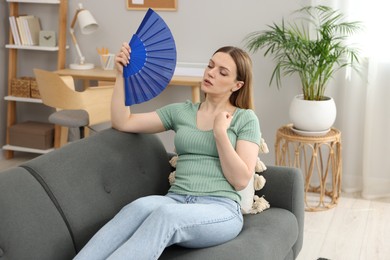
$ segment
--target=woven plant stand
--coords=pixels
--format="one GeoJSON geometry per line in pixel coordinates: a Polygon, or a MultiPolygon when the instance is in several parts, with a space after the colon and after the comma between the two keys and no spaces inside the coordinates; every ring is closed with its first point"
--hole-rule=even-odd
{"type": "Polygon", "coordinates": [[[297,134],[292,130],[292,125],[288,124],[278,129],[276,134],[275,151],[275,164],[281,166],[286,166],[300,168],[304,172],[305,186],[305,197],[306,211],[319,211],[329,209],[336,206],[341,192],[342,165],[341,142],[341,132],[335,128],[331,128],[329,132],[322,136],[305,136],[297,134]],[[319,195],[318,199],[308,201],[308,193],[315,193],[319,195]]]}

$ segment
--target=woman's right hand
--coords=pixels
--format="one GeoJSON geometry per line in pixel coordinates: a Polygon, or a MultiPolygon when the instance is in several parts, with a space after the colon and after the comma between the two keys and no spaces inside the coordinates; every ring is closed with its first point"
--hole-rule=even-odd
{"type": "Polygon", "coordinates": [[[116,68],[118,72],[122,74],[123,72],[123,66],[126,66],[128,63],[129,65],[131,49],[128,43],[127,42],[123,42],[120,50],[116,56],[115,61],[116,68]]]}

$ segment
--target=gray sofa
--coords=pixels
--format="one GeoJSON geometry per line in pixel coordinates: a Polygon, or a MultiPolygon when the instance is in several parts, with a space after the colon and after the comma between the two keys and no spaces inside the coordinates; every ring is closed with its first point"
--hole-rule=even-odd
{"type": "MultiPolygon", "coordinates": [[[[130,134],[108,129],[85,139],[69,144],[62,148],[27,162],[21,166],[0,172],[0,260],[51,260],[72,259],[98,229],[118,212],[122,207],[138,197],[153,194],[165,194],[169,187],[168,176],[172,169],[169,163],[169,155],[156,135],[130,134]]],[[[303,182],[300,170],[291,168],[268,166],[268,170],[262,173],[267,181],[266,186],[257,194],[264,197],[270,202],[271,208],[257,215],[246,215],[244,229],[237,238],[223,245],[201,249],[189,249],[173,246],[166,249],[160,259],[199,259],[203,260],[256,259],[276,260],[281,259],[295,259],[301,249],[303,240],[304,209],[303,198],[303,182]]]]}

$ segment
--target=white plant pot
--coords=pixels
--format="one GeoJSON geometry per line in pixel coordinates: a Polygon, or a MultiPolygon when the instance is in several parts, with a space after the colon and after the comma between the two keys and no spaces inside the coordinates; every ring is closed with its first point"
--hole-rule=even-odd
{"type": "Polygon", "coordinates": [[[290,112],[289,110],[290,119],[293,124],[293,128],[305,132],[310,132],[327,133],[334,123],[336,118],[336,106],[333,98],[328,97],[324,100],[318,101],[304,100],[302,95],[298,95],[293,98],[290,107],[290,112]]]}

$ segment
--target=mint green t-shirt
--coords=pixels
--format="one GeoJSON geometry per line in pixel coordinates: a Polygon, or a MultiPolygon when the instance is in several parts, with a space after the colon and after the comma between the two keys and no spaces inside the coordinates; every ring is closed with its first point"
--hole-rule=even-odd
{"type": "MultiPolygon", "coordinates": [[[[208,196],[215,196],[226,197],[238,202],[241,200],[239,194],[223,175],[218,153],[212,129],[208,131],[199,130],[196,123],[197,113],[200,103],[193,104],[192,102],[188,101],[184,103],[177,103],[168,105],[157,110],[157,112],[166,130],[172,130],[176,132],[174,143],[178,156],[175,181],[169,191],[183,195],[208,196]]],[[[237,108],[235,112],[230,126],[227,131],[232,146],[235,147],[237,140],[246,140],[260,145],[261,135],[259,123],[258,119],[253,110],[237,108]]]]}

